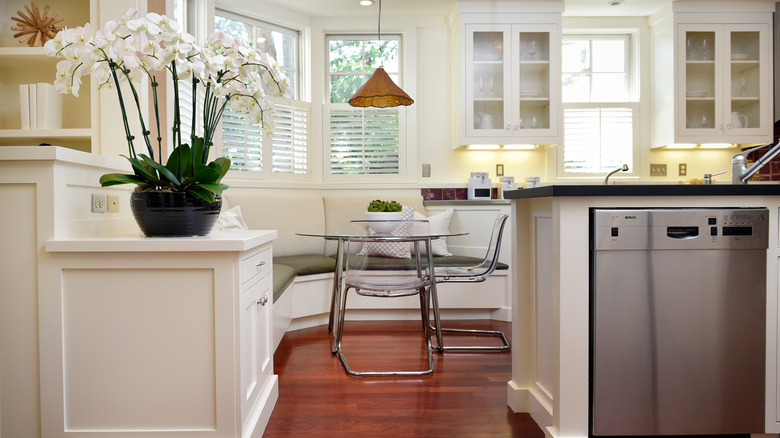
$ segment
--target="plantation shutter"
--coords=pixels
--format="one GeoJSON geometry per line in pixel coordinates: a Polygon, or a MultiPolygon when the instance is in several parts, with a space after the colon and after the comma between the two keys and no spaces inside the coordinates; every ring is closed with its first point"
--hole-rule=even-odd
{"type": "Polygon", "coordinates": [[[634,140],[634,131],[633,124],[635,108],[613,107],[602,105],[595,107],[564,107],[564,136],[565,140],[564,159],[564,168],[566,172],[579,173],[603,173],[626,164],[633,169],[632,153],[631,146],[634,140]]]}
{"type": "Polygon", "coordinates": [[[261,126],[247,123],[245,115],[240,112],[233,111],[226,109],[223,114],[222,119],[222,140],[223,156],[231,160],[231,169],[236,170],[253,171],[258,172],[262,171],[263,160],[262,157],[262,148],[263,142],[261,126]]]}
{"type": "Polygon", "coordinates": [[[399,111],[395,109],[332,109],[330,115],[331,174],[399,174],[399,111]]]}
{"type": "MultiPolygon", "coordinates": [[[[191,135],[193,122],[197,122],[196,129],[196,136],[202,136],[202,119],[196,114],[195,120],[193,120],[192,111],[193,102],[192,83],[190,79],[179,81],[178,86],[180,111],[181,133],[181,142],[191,146],[191,135]]],[[[202,105],[197,107],[197,111],[202,111],[202,105]]],[[[174,116],[171,113],[171,118],[174,116]]]]}
{"type": "Polygon", "coordinates": [[[276,104],[275,109],[275,127],[272,142],[272,173],[304,174],[308,173],[308,134],[309,104],[302,102],[296,102],[288,104],[276,104]]]}

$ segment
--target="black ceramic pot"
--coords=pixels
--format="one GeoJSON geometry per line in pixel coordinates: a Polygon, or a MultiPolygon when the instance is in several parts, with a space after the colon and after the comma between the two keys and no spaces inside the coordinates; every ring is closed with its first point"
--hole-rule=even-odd
{"type": "Polygon", "coordinates": [[[185,192],[150,192],[136,191],[131,194],[131,210],[139,226],[145,235],[151,237],[208,235],[217,221],[221,208],[221,197],[217,196],[216,201],[210,204],[185,192]]]}

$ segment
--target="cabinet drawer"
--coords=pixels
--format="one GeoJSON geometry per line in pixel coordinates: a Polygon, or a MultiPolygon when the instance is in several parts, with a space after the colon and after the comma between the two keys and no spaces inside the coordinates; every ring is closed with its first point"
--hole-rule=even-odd
{"type": "Polygon", "coordinates": [[[271,271],[272,261],[272,250],[269,248],[248,257],[242,260],[240,266],[240,281],[242,285],[246,284],[251,279],[259,275],[265,275],[271,271]]]}

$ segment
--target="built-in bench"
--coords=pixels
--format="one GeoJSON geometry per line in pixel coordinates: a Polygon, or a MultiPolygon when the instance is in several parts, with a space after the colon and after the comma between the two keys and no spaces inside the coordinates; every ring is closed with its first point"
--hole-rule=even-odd
{"type": "MultiPolygon", "coordinates": [[[[362,218],[367,205],[375,198],[392,199],[404,205],[414,206],[416,211],[427,214],[422,197],[396,194],[382,196],[375,194],[329,194],[314,190],[232,189],[223,197],[223,210],[239,205],[245,222],[250,229],[277,229],[278,236],[274,243],[273,274],[274,337],[275,347],[295,319],[301,327],[319,324],[328,311],[336,261],[335,257],[336,247],[334,242],[319,238],[295,235],[300,232],[320,234],[337,230],[350,220],[362,218]]],[[[451,303],[457,308],[469,308],[506,309],[508,305],[508,284],[503,280],[497,289],[480,293],[480,303],[469,300],[459,303],[451,303]]],[[[482,256],[466,255],[434,256],[434,264],[438,266],[477,264],[482,260],[482,256]]],[[[412,261],[408,259],[398,259],[384,268],[393,269],[412,261]]],[[[406,308],[413,309],[417,304],[412,302],[399,304],[394,310],[400,312],[406,308]]],[[[498,268],[506,279],[508,265],[502,262],[498,268]]],[[[361,304],[358,299],[355,307],[370,310],[376,306],[361,304]]],[[[442,309],[448,305],[445,297],[442,301],[442,309]]],[[[490,224],[497,213],[491,213],[490,224]]]]}

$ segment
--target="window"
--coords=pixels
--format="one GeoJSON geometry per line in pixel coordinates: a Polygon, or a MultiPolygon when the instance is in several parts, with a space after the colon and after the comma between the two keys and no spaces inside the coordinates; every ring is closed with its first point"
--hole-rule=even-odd
{"type": "Polygon", "coordinates": [[[382,175],[397,176],[403,173],[403,139],[405,108],[355,108],[348,105],[348,100],[370,77],[376,68],[383,67],[396,84],[400,85],[400,36],[384,36],[379,40],[372,36],[332,35],[327,38],[329,55],[328,78],[330,99],[325,111],[329,120],[326,141],[330,146],[328,175],[382,175]]]}
{"type": "MultiPolygon", "coordinates": [[[[263,134],[258,126],[249,124],[242,113],[226,109],[222,118],[222,137],[221,142],[223,156],[230,158],[232,163],[231,169],[272,178],[282,174],[309,174],[308,159],[308,119],[310,111],[310,104],[299,100],[287,101],[279,99],[274,102],[275,112],[274,116],[275,126],[274,131],[263,134]]],[[[246,39],[254,46],[268,53],[281,64],[282,69],[292,82],[295,100],[300,94],[299,86],[298,33],[299,32],[218,10],[215,19],[215,27],[229,35],[246,39]]]]}
{"type": "Polygon", "coordinates": [[[605,173],[626,163],[633,171],[638,149],[637,138],[639,105],[635,96],[636,82],[631,34],[564,35],[562,42],[562,94],[564,117],[564,143],[559,153],[559,176],[592,176],[605,173]]]}

